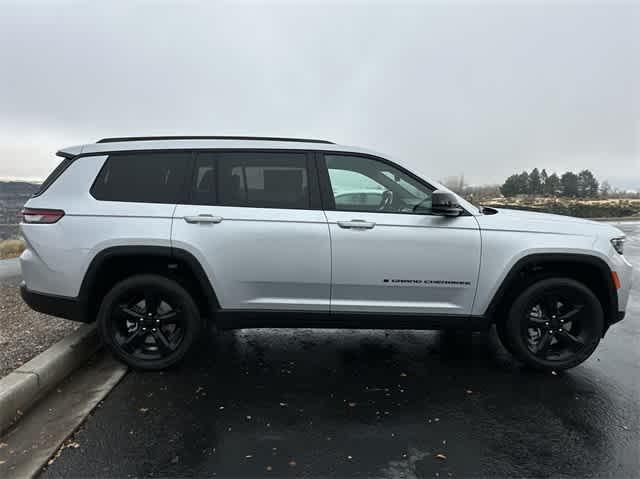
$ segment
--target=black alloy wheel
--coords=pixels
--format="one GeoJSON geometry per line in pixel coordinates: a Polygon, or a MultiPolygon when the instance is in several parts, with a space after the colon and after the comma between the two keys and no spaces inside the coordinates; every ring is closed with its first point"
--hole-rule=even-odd
{"type": "Polygon", "coordinates": [[[118,284],[105,296],[98,316],[99,326],[102,338],[118,358],[133,368],[147,370],[163,369],[179,361],[188,351],[200,332],[201,322],[198,310],[191,297],[178,283],[165,277],[153,275],[141,275],[128,278],[118,284]]]}
{"type": "Polygon", "coordinates": [[[509,343],[516,357],[535,369],[566,369],[576,366],[588,358],[593,352],[598,344],[604,330],[604,320],[601,304],[591,290],[581,283],[567,278],[550,278],[538,282],[529,287],[517,298],[512,307],[506,325],[506,331],[509,343]]]}

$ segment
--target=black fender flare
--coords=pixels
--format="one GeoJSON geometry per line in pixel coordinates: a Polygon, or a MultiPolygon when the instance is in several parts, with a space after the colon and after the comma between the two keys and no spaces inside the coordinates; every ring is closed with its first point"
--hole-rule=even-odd
{"type": "Polygon", "coordinates": [[[168,246],[124,245],[107,247],[94,256],[86,271],[80,287],[78,298],[81,310],[85,313],[89,312],[91,292],[98,279],[99,272],[106,262],[114,258],[142,256],[162,258],[171,261],[180,262],[186,265],[195,277],[202,289],[209,309],[213,312],[219,310],[219,303],[212,285],[201,264],[192,254],[185,250],[168,246]]]}
{"type": "Polygon", "coordinates": [[[567,263],[586,264],[596,268],[603,282],[607,285],[606,298],[606,302],[603,307],[607,324],[609,325],[619,320],[618,313],[618,297],[616,289],[611,276],[611,270],[608,264],[602,259],[594,255],[577,253],[533,253],[520,259],[512,266],[494,295],[485,312],[486,316],[493,317],[500,303],[504,298],[508,291],[510,286],[518,279],[519,274],[529,267],[536,265],[542,265],[552,263],[567,263]]]}

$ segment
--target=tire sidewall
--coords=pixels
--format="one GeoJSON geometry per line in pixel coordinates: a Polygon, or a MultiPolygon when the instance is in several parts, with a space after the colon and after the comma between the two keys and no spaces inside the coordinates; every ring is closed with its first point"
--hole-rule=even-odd
{"type": "Polygon", "coordinates": [[[532,368],[542,370],[562,370],[572,368],[585,361],[593,352],[598,345],[604,331],[604,314],[600,302],[593,292],[583,284],[570,278],[548,278],[532,284],[521,293],[511,307],[505,326],[505,331],[510,345],[516,357],[532,368]],[[537,357],[528,348],[521,331],[523,319],[526,315],[527,309],[532,299],[546,291],[553,290],[559,288],[571,288],[579,293],[589,305],[592,312],[589,320],[593,322],[594,333],[588,345],[571,358],[564,361],[551,361],[537,357]]]}
{"type": "Polygon", "coordinates": [[[131,367],[138,370],[159,370],[167,368],[183,359],[197,339],[202,328],[202,322],[198,309],[189,293],[175,281],[159,275],[137,275],[128,278],[116,284],[105,296],[100,307],[97,320],[99,333],[103,341],[117,358],[131,367]],[[142,288],[143,287],[152,287],[177,300],[184,312],[184,320],[186,324],[185,335],[177,350],[168,357],[155,360],[147,360],[136,358],[122,350],[120,346],[114,342],[112,331],[112,313],[120,297],[132,289],[142,288]]]}

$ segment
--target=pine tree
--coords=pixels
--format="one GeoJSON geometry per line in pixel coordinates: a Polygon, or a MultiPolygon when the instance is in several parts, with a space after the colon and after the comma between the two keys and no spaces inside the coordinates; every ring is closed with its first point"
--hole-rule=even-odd
{"type": "Polygon", "coordinates": [[[579,196],[578,177],[579,176],[572,172],[565,172],[560,179],[562,193],[564,196],[568,196],[575,197],[579,196]]]}
{"type": "Polygon", "coordinates": [[[590,170],[585,169],[581,171],[578,175],[578,196],[583,197],[596,197],[598,193],[599,185],[595,177],[590,170]]]}
{"type": "Polygon", "coordinates": [[[546,171],[547,170],[543,168],[540,175],[541,186],[541,190],[540,193],[545,194],[547,194],[547,187],[548,175],[546,171]]]}
{"type": "Polygon", "coordinates": [[[504,183],[500,188],[501,194],[506,197],[510,197],[514,196],[518,194],[518,175],[514,174],[507,178],[504,183]]]}
{"type": "Polygon", "coordinates": [[[529,190],[529,176],[528,172],[524,171],[519,175],[518,176],[518,188],[519,194],[528,194],[529,190]]]}
{"type": "Polygon", "coordinates": [[[542,186],[540,174],[538,168],[534,168],[529,175],[528,180],[529,178],[528,185],[528,193],[534,195],[539,195],[542,191],[542,186]]]}

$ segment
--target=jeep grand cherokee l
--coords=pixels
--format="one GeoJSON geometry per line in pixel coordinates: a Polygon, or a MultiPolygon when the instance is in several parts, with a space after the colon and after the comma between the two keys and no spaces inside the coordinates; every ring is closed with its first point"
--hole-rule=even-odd
{"type": "Polygon", "coordinates": [[[61,150],[62,162],[25,206],[21,228],[28,246],[21,257],[23,299],[35,310],[78,321],[97,322],[103,340],[118,358],[136,369],[162,369],[181,359],[208,324],[224,328],[275,327],[458,329],[479,330],[494,324],[503,343],[519,360],[535,368],[569,369],[589,357],[609,327],[623,318],[631,285],[631,266],[623,255],[624,233],[610,225],[554,215],[476,207],[435,182],[373,152],[320,140],[241,137],[145,137],[113,138],[61,150]]]}

